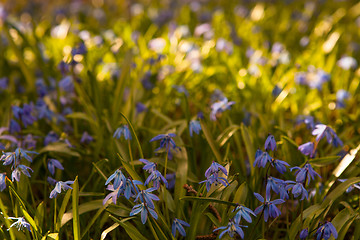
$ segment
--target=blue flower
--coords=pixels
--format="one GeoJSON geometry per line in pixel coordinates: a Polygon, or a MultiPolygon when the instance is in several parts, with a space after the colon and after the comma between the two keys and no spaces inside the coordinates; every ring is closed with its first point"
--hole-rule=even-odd
{"type": "Polygon", "coordinates": [[[267,162],[271,162],[272,160],[271,156],[266,152],[264,152],[259,149],[256,152],[255,156],[255,160],[253,165],[254,167],[256,166],[265,168],[264,167],[266,166],[267,162]]]}
{"type": "Polygon", "coordinates": [[[326,240],[328,240],[332,234],[336,240],[338,236],[338,234],[336,229],[331,222],[326,222],[326,223],[319,227],[316,232],[317,238],[315,239],[320,240],[323,238],[326,240]]]}
{"type": "Polygon", "coordinates": [[[12,176],[12,181],[16,180],[18,182],[20,181],[20,177],[21,173],[22,173],[27,176],[30,177],[31,177],[31,176],[28,170],[31,170],[32,173],[34,171],[29,167],[20,164],[20,165],[17,166],[12,172],[11,178],[12,176]]]}
{"type": "Polygon", "coordinates": [[[35,106],[37,114],[38,119],[48,118],[46,119],[50,120],[54,114],[52,111],[50,111],[48,107],[44,101],[45,100],[39,99],[38,99],[35,106]]]}
{"type": "Polygon", "coordinates": [[[153,202],[154,199],[154,201],[158,201],[160,200],[159,197],[154,194],[150,193],[153,191],[158,189],[154,188],[150,188],[148,189],[139,191],[136,198],[134,202],[135,202],[139,199],[141,203],[146,203],[146,205],[153,209],[155,208],[155,206],[153,202]]]}
{"type": "Polygon", "coordinates": [[[19,230],[23,230],[24,228],[29,229],[27,230],[31,232],[30,225],[25,219],[24,217],[8,217],[8,219],[15,220],[17,221],[13,223],[12,223],[9,228],[8,230],[9,232],[10,228],[15,227],[19,230]]]}
{"type": "Polygon", "coordinates": [[[344,145],[343,144],[343,143],[338,137],[333,129],[323,124],[317,124],[312,132],[312,135],[316,136],[316,141],[320,141],[325,135],[329,144],[332,143],[335,147],[344,145]]]}
{"type": "Polygon", "coordinates": [[[240,225],[231,220],[230,220],[227,226],[223,226],[215,229],[213,232],[220,230],[226,229],[219,235],[219,238],[222,238],[225,233],[229,233],[228,234],[232,239],[235,235],[236,232],[243,240],[244,236],[244,233],[241,227],[248,227],[246,226],[240,225]]]}
{"type": "Polygon", "coordinates": [[[296,125],[297,124],[305,123],[307,128],[309,129],[313,129],[315,127],[314,118],[313,116],[299,116],[297,119],[296,125]]]}
{"type": "Polygon", "coordinates": [[[170,133],[168,134],[161,134],[151,139],[150,142],[156,141],[160,140],[160,144],[159,148],[155,149],[155,151],[159,151],[161,149],[165,148],[165,149],[168,153],[169,158],[171,159],[172,157],[171,151],[169,150],[173,149],[176,150],[177,148],[180,149],[180,148],[176,146],[175,142],[172,138],[176,137],[176,134],[170,133]]]}
{"type": "Polygon", "coordinates": [[[296,182],[304,183],[307,177],[307,182],[309,185],[310,181],[310,177],[313,181],[316,175],[320,177],[321,179],[321,177],[318,173],[313,170],[312,166],[308,163],[306,163],[303,168],[297,167],[290,168],[291,172],[294,169],[298,170],[295,172],[296,176],[296,182]]]}
{"type": "Polygon", "coordinates": [[[285,171],[286,173],[286,167],[284,166],[290,166],[289,164],[284,161],[276,159],[274,159],[270,162],[272,166],[276,168],[276,170],[280,172],[282,175],[285,171]]]}
{"type": "Polygon", "coordinates": [[[345,106],[345,99],[346,101],[349,97],[350,99],[350,93],[347,91],[343,89],[341,89],[337,91],[336,96],[336,107],[339,108],[344,108],[345,106]]]}
{"type": "Polygon", "coordinates": [[[137,113],[141,113],[148,110],[146,106],[142,103],[141,102],[137,102],[136,105],[136,111],[137,113]]]}
{"type": "Polygon", "coordinates": [[[222,177],[219,177],[217,173],[213,173],[206,178],[208,179],[200,182],[199,183],[199,184],[204,183],[206,183],[206,187],[207,191],[210,191],[211,185],[215,183],[215,187],[216,186],[219,184],[221,184],[225,186],[225,187],[229,185],[228,180],[222,177]]]}
{"type": "Polygon", "coordinates": [[[107,180],[105,184],[106,185],[108,185],[114,178],[114,181],[113,186],[114,184],[114,189],[116,189],[120,186],[124,185],[126,181],[126,178],[121,171],[122,170],[117,169],[107,180]]]}
{"type": "Polygon", "coordinates": [[[244,206],[240,205],[236,207],[232,212],[236,212],[236,215],[234,217],[234,222],[237,224],[239,224],[241,220],[242,216],[249,224],[250,222],[251,224],[252,220],[250,213],[251,214],[256,217],[256,214],[250,209],[244,206]]]}
{"type": "Polygon", "coordinates": [[[69,189],[72,189],[72,187],[68,186],[68,184],[72,184],[75,182],[73,181],[65,181],[67,182],[58,181],[55,186],[55,187],[51,192],[49,197],[52,198],[56,198],[58,194],[60,194],[62,190],[65,191],[69,189]]]}
{"type": "Polygon", "coordinates": [[[191,120],[189,124],[189,128],[190,136],[193,137],[193,132],[195,132],[198,136],[201,130],[201,126],[199,121],[197,120],[191,120]]]}
{"type": "Polygon", "coordinates": [[[309,155],[311,159],[312,158],[314,157],[314,143],[312,142],[308,142],[303,144],[298,147],[298,150],[305,155],[309,155]]]}
{"type": "Polygon", "coordinates": [[[233,104],[235,104],[235,102],[234,101],[228,102],[228,100],[225,96],[223,99],[219,101],[212,104],[211,107],[210,119],[213,121],[215,121],[218,115],[225,111],[226,110],[230,109],[233,104]]]}
{"type": "Polygon", "coordinates": [[[167,188],[168,187],[168,183],[166,179],[163,176],[158,170],[155,170],[151,172],[151,173],[148,177],[145,182],[145,185],[148,185],[152,180],[153,184],[153,187],[157,189],[161,188],[160,187],[160,181],[164,181],[163,182],[167,188]]]}
{"type": "MultiPolygon", "coordinates": [[[[0,89],[2,90],[6,90],[8,87],[8,79],[7,77],[4,77],[0,78],[0,89]]],[[[0,11],[1,13],[1,9],[0,11]]]]}
{"type": "Polygon", "coordinates": [[[12,134],[17,133],[21,131],[21,128],[18,122],[13,119],[11,119],[10,122],[9,126],[9,130],[10,134],[12,134]]]}
{"type": "Polygon", "coordinates": [[[271,149],[273,151],[277,149],[275,148],[277,148],[275,139],[273,135],[269,134],[265,142],[265,149],[266,151],[271,149]]]}
{"type": "Polygon", "coordinates": [[[6,189],[6,174],[4,173],[0,173],[0,190],[1,192],[6,189]]]}
{"type": "Polygon", "coordinates": [[[172,234],[175,238],[176,236],[176,230],[178,230],[180,234],[181,235],[185,237],[186,235],[186,234],[185,230],[183,226],[190,227],[190,225],[186,222],[182,220],[175,218],[172,225],[172,234]]]}
{"type": "Polygon", "coordinates": [[[52,131],[48,133],[44,140],[44,145],[46,146],[51,143],[56,142],[59,140],[59,136],[54,132],[52,131]]]}
{"type": "Polygon", "coordinates": [[[166,179],[168,183],[168,184],[167,188],[169,189],[173,189],[175,187],[176,179],[176,174],[174,173],[170,173],[166,175],[166,179]]]}
{"type": "Polygon", "coordinates": [[[354,69],[357,67],[357,62],[355,58],[349,56],[345,56],[343,57],[339,60],[337,61],[337,65],[343,69],[345,70],[354,69]]]}
{"type": "Polygon", "coordinates": [[[182,93],[186,95],[184,96],[189,96],[189,93],[183,85],[178,86],[180,85],[173,85],[173,88],[177,90],[178,93],[182,93]]]}
{"type": "Polygon", "coordinates": [[[208,179],[210,176],[210,175],[215,174],[213,173],[218,174],[220,171],[224,173],[227,177],[228,173],[225,167],[224,167],[218,163],[214,161],[213,161],[209,168],[206,170],[205,175],[208,179]]]}
{"type": "Polygon", "coordinates": [[[155,169],[156,171],[156,164],[145,159],[140,159],[138,160],[146,165],[142,168],[145,170],[150,173],[154,171],[155,169]]]}
{"type": "Polygon", "coordinates": [[[118,197],[123,189],[123,192],[126,199],[129,199],[131,197],[135,197],[139,190],[137,187],[137,185],[142,185],[142,182],[137,180],[132,180],[128,178],[125,184],[124,188],[119,187],[118,197]]]}
{"type": "Polygon", "coordinates": [[[308,228],[306,228],[301,231],[299,236],[301,240],[303,240],[307,238],[308,234],[308,228]]]}
{"type": "Polygon", "coordinates": [[[127,140],[131,140],[132,138],[130,131],[127,125],[123,125],[118,128],[117,129],[114,133],[113,138],[115,138],[120,139],[122,135],[123,137],[124,135],[124,139],[127,140]]]}
{"type": "Polygon", "coordinates": [[[288,189],[291,188],[292,188],[292,193],[294,196],[296,198],[300,196],[301,196],[301,201],[305,199],[304,198],[308,199],[308,193],[303,184],[304,183],[298,182],[296,184],[290,185],[289,184],[288,189]]]}
{"type": "Polygon", "coordinates": [[[282,89],[277,85],[275,85],[272,91],[272,96],[276,98],[277,97],[279,96],[282,91],[282,89]]]}
{"type": "Polygon", "coordinates": [[[267,193],[266,196],[266,202],[264,199],[260,194],[256,193],[254,193],[255,197],[261,202],[263,203],[262,205],[256,208],[254,212],[258,215],[259,213],[264,212],[264,218],[265,222],[267,222],[269,217],[275,218],[281,215],[281,214],[280,210],[276,207],[277,204],[281,204],[285,202],[283,199],[278,199],[271,201],[270,202],[270,197],[267,193]]]}
{"type": "Polygon", "coordinates": [[[62,165],[58,160],[54,159],[50,159],[48,162],[47,167],[48,165],[48,169],[52,176],[53,175],[55,174],[55,167],[61,170],[65,170],[64,169],[62,165]]]}
{"type": "Polygon", "coordinates": [[[26,148],[31,149],[36,147],[36,143],[37,143],[32,134],[27,134],[24,138],[23,143],[22,141],[22,145],[26,148]]]}
{"type": "Polygon", "coordinates": [[[130,216],[133,216],[139,213],[141,213],[141,220],[143,224],[145,224],[147,220],[148,211],[150,212],[151,216],[155,219],[159,218],[158,217],[158,216],[154,209],[153,209],[146,205],[146,203],[141,203],[137,205],[136,205],[133,207],[131,213],[130,211],[130,216]]]}
{"type": "Polygon", "coordinates": [[[266,195],[270,196],[271,194],[270,190],[272,190],[277,194],[281,193],[280,192],[280,188],[285,182],[284,180],[278,179],[274,177],[269,176],[267,180],[266,187],[266,195]]]}
{"type": "Polygon", "coordinates": [[[114,189],[113,185],[108,185],[106,189],[110,191],[113,191],[107,195],[104,199],[103,201],[103,205],[105,205],[109,199],[112,199],[112,201],[115,205],[116,204],[118,195],[119,195],[119,189],[121,188],[115,189],[114,189]]]}
{"type": "Polygon", "coordinates": [[[94,138],[85,131],[82,136],[80,142],[80,143],[84,144],[88,144],[94,140],[94,138]]]}

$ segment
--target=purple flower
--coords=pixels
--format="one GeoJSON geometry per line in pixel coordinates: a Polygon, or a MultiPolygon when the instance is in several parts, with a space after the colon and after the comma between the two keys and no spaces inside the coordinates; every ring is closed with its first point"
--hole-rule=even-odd
{"type": "Polygon", "coordinates": [[[266,152],[262,152],[259,148],[256,152],[255,156],[255,160],[253,164],[254,168],[255,166],[262,167],[264,168],[268,162],[271,162],[272,160],[271,156],[266,152]]]}
{"type": "Polygon", "coordinates": [[[114,185],[114,189],[116,189],[120,186],[125,184],[126,180],[126,178],[121,171],[122,170],[117,169],[107,180],[105,184],[106,185],[107,185],[111,182],[110,181],[114,180],[113,187],[114,185]]]}
{"type": "Polygon", "coordinates": [[[32,134],[27,134],[24,138],[24,139],[22,143],[23,146],[28,149],[32,149],[36,147],[36,141],[33,136],[32,134]]]}
{"type": "Polygon", "coordinates": [[[227,226],[223,226],[215,229],[213,232],[220,230],[225,230],[220,233],[219,238],[221,239],[225,233],[229,233],[227,234],[232,238],[234,238],[236,232],[243,240],[244,236],[244,233],[241,227],[248,227],[246,226],[240,225],[236,223],[232,220],[230,220],[227,226]]]}
{"type": "MultiPolygon", "coordinates": [[[[0,79],[0,90],[6,90],[8,87],[8,79],[7,77],[3,77],[1,78],[0,79]]],[[[1,6],[0,8],[0,16],[1,14],[1,6]]]]}
{"type": "Polygon", "coordinates": [[[345,106],[345,99],[346,101],[349,97],[350,99],[350,93],[347,91],[343,89],[341,89],[337,91],[336,96],[336,107],[339,108],[344,108],[345,106]]]}
{"type": "Polygon", "coordinates": [[[329,144],[332,143],[335,147],[344,145],[343,144],[343,142],[339,139],[334,130],[326,125],[322,124],[317,124],[312,132],[312,135],[316,136],[316,141],[319,141],[325,136],[329,144]]]}
{"type": "Polygon", "coordinates": [[[176,150],[174,149],[178,148],[175,143],[175,142],[172,138],[176,137],[176,134],[170,133],[168,134],[161,134],[151,139],[150,142],[156,141],[160,140],[160,144],[159,148],[155,149],[155,151],[159,151],[161,149],[165,148],[168,154],[169,158],[173,157],[172,156],[170,150],[172,149],[176,150]]]}
{"type": "Polygon", "coordinates": [[[298,147],[298,150],[305,155],[309,155],[311,159],[312,158],[314,157],[314,143],[312,142],[308,142],[304,144],[303,144],[298,147]]]}
{"type": "Polygon", "coordinates": [[[263,204],[255,209],[255,214],[260,214],[258,213],[264,212],[264,218],[265,222],[267,222],[269,217],[275,218],[282,214],[281,213],[280,211],[276,206],[277,204],[281,204],[285,202],[283,199],[278,199],[271,201],[270,202],[270,197],[267,193],[266,196],[266,202],[264,199],[260,194],[256,193],[254,193],[255,197],[261,202],[263,203],[263,204]]]}
{"type": "Polygon", "coordinates": [[[219,101],[212,104],[211,107],[210,119],[213,121],[215,121],[218,115],[227,110],[230,109],[233,104],[235,104],[235,102],[234,101],[228,102],[228,100],[225,96],[223,99],[219,101]]]}
{"type": "Polygon", "coordinates": [[[112,201],[115,205],[117,201],[117,197],[119,193],[119,187],[118,189],[114,189],[113,185],[108,185],[106,189],[110,191],[113,191],[107,195],[104,199],[103,201],[103,205],[105,205],[109,199],[112,199],[112,201]]]}
{"type": "Polygon", "coordinates": [[[298,182],[296,184],[292,184],[288,186],[288,189],[292,188],[292,193],[294,196],[296,198],[300,196],[301,196],[301,201],[305,199],[304,198],[308,199],[308,193],[303,184],[304,183],[298,182]]]}
{"type": "Polygon", "coordinates": [[[56,142],[59,140],[59,136],[54,132],[52,131],[48,133],[44,140],[44,145],[46,146],[51,143],[56,142]]]}
{"type": "Polygon", "coordinates": [[[55,174],[55,167],[61,170],[65,170],[64,169],[62,165],[58,160],[54,159],[50,159],[48,162],[47,167],[48,165],[48,169],[52,176],[53,175],[55,174]]]}
{"type": "Polygon", "coordinates": [[[85,131],[82,136],[80,142],[80,143],[84,144],[88,144],[94,140],[92,136],[85,131]]]}
{"type": "Polygon", "coordinates": [[[213,161],[209,168],[207,169],[205,173],[205,177],[209,178],[211,175],[212,174],[218,174],[220,171],[223,172],[227,177],[228,173],[225,167],[224,167],[218,163],[213,161]]]}
{"type": "Polygon", "coordinates": [[[148,110],[146,106],[142,103],[141,102],[137,102],[136,105],[136,111],[137,113],[141,113],[148,110]]]}
{"type": "Polygon", "coordinates": [[[150,212],[151,216],[155,219],[159,218],[158,217],[158,216],[154,209],[150,208],[146,203],[141,203],[137,205],[136,205],[133,207],[131,213],[130,211],[130,216],[133,216],[139,213],[141,213],[141,218],[142,224],[145,224],[147,220],[148,211],[150,212]]]}
{"type": "Polygon", "coordinates": [[[30,177],[31,177],[31,176],[28,170],[31,170],[32,173],[33,171],[31,168],[24,165],[19,164],[12,172],[11,178],[12,176],[12,181],[16,180],[18,182],[20,181],[20,177],[21,173],[22,173],[27,176],[30,177]]]}
{"type": "Polygon", "coordinates": [[[241,220],[241,218],[243,218],[249,223],[253,222],[250,214],[251,214],[256,217],[256,214],[250,209],[244,206],[240,205],[236,207],[232,212],[236,212],[236,215],[234,217],[234,222],[237,224],[239,224],[241,220]]]}
{"type": "Polygon", "coordinates": [[[62,79],[59,83],[59,87],[64,91],[70,93],[74,91],[74,87],[73,78],[70,76],[66,76],[66,77],[62,79]]]}
{"type": "Polygon", "coordinates": [[[275,139],[273,135],[269,134],[265,142],[265,150],[267,151],[271,149],[273,151],[277,149],[275,148],[277,148],[275,139]]]}
{"type": "Polygon", "coordinates": [[[145,170],[150,173],[156,170],[156,164],[145,159],[140,159],[138,160],[146,165],[142,168],[145,170]]]}
{"type": "Polygon", "coordinates": [[[310,179],[314,180],[315,176],[319,176],[321,179],[321,177],[318,173],[313,170],[312,166],[308,163],[306,163],[303,168],[297,167],[290,168],[291,172],[294,169],[298,170],[295,172],[296,176],[296,182],[304,183],[307,177],[307,184],[311,183],[310,182],[310,179]]]}
{"type": "Polygon", "coordinates": [[[300,236],[299,236],[301,240],[303,240],[307,238],[308,234],[308,228],[303,229],[300,233],[300,236]]]}
{"type": "Polygon", "coordinates": [[[161,188],[160,187],[160,181],[161,181],[166,185],[164,186],[168,187],[168,183],[166,179],[163,176],[158,170],[153,170],[146,180],[144,184],[147,185],[151,182],[153,182],[153,187],[157,189],[161,188]]]}
{"type": "Polygon", "coordinates": [[[33,124],[36,120],[36,119],[32,114],[33,109],[33,105],[31,104],[25,104],[24,103],[23,108],[21,108],[17,106],[13,106],[12,108],[13,114],[15,118],[21,120],[25,128],[28,126],[33,124]]]}
{"type": "Polygon", "coordinates": [[[126,199],[129,199],[131,197],[135,197],[139,190],[137,186],[138,185],[142,185],[142,182],[137,180],[132,180],[128,178],[123,188],[121,187],[120,187],[118,192],[118,196],[123,192],[126,199]]]}
{"type": "Polygon", "coordinates": [[[201,126],[199,121],[197,120],[191,120],[189,124],[189,128],[190,136],[193,137],[193,132],[195,132],[198,136],[201,130],[201,126]]]}
{"type": "Polygon", "coordinates": [[[15,227],[19,230],[17,231],[23,230],[25,228],[30,232],[31,232],[30,225],[25,219],[24,217],[8,217],[8,219],[15,220],[17,221],[13,223],[12,223],[9,228],[8,230],[9,232],[10,228],[15,227]]]}
{"type": "Polygon", "coordinates": [[[72,184],[75,182],[73,181],[65,181],[67,182],[58,181],[55,186],[55,187],[51,192],[49,198],[54,198],[54,197],[56,198],[58,194],[60,194],[62,190],[65,191],[69,189],[72,189],[72,187],[68,186],[68,184],[72,184]]]}
{"type": "Polygon", "coordinates": [[[219,184],[221,184],[225,186],[225,187],[229,185],[228,180],[222,177],[219,177],[217,173],[213,173],[206,178],[208,179],[200,182],[199,183],[199,184],[204,183],[206,183],[206,187],[207,191],[210,191],[211,185],[215,183],[215,187],[216,186],[219,184]]]}
{"type": "Polygon", "coordinates": [[[0,190],[1,192],[6,189],[6,174],[4,173],[0,173],[0,190]]]}
{"type": "Polygon", "coordinates": [[[316,232],[317,238],[315,239],[320,240],[323,238],[326,240],[328,240],[332,234],[336,240],[338,236],[338,234],[336,229],[331,222],[326,222],[326,223],[322,225],[318,228],[316,232]]]}
{"type": "Polygon", "coordinates": [[[18,122],[13,119],[11,119],[10,122],[9,126],[9,130],[10,134],[14,134],[20,132],[21,130],[21,128],[18,122]]]}
{"type": "Polygon", "coordinates": [[[155,188],[153,187],[148,189],[139,191],[136,198],[134,202],[135,202],[139,199],[141,203],[146,203],[146,205],[153,209],[155,208],[155,206],[153,202],[154,199],[154,201],[158,201],[160,200],[159,197],[154,194],[150,193],[153,191],[158,189],[155,188]]]}
{"type": "Polygon", "coordinates": [[[357,67],[357,62],[355,58],[349,56],[346,56],[342,57],[339,61],[338,59],[337,65],[343,69],[345,70],[354,69],[357,67]]]}
{"type": "Polygon", "coordinates": [[[186,222],[182,220],[175,218],[172,225],[172,234],[175,238],[176,236],[176,230],[178,230],[180,234],[181,235],[185,237],[186,235],[186,234],[185,230],[183,226],[190,227],[190,225],[186,222]]]}
{"type": "Polygon", "coordinates": [[[297,119],[296,125],[297,124],[305,123],[307,128],[310,129],[314,129],[315,125],[314,121],[314,117],[312,116],[299,116],[297,119]]]}
{"type": "Polygon", "coordinates": [[[289,164],[284,161],[276,159],[274,159],[270,162],[272,166],[276,168],[276,170],[282,174],[285,172],[286,172],[286,167],[284,166],[290,166],[289,164]]]}
{"type": "Polygon", "coordinates": [[[124,135],[124,139],[127,140],[132,140],[132,138],[128,125],[123,125],[118,128],[117,129],[114,133],[113,138],[115,138],[120,139],[122,135],[123,137],[124,135]]]}

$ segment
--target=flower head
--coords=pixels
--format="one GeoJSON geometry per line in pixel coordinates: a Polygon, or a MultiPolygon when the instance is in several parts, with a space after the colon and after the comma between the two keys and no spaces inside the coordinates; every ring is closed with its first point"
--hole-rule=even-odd
{"type": "Polygon", "coordinates": [[[218,115],[219,115],[223,112],[231,108],[232,105],[236,103],[233,101],[229,102],[227,98],[225,96],[223,99],[219,101],[212,104],[211,107],[210,119],[214,121],[216,120],[217,116],[218,115]]]}
{"type": "Polygon", "coordinates": [[[146,165],[142,168],[145,170],[150,173],[154,171],[155,169],[156,171],[156,164],[145,159],[140,159],[138,160],[146,165]]]}
{"type": "Polygon", "coordinates": [[[276,141],[273,135],[269,134],[265,142],[265,150],[267,151],[271,149],[272,151],[276,150],[276,141]]]}
{"type": "Polygon", "coordinates": [[[147,185],[151,182],[153,182],[153,187],[157,189],[161,188],[160,187],[160,181],[161,181],[166,185],[164,186],[168,187],[168,183],[166,179],[163,176],[158,170],[153,170],[146,180],[145,183],[145,185],[147,185]]]}
{"type": "Polygon", "coordinates": [[[284,161],[276,159],[272,159],[272,161],[270,162],[272,166],[276,168],[276,170],[282,174],[285,172],[286,172],[286,166],[290,166],[289,164],[284,161]]]}
{"type": "Polygon", "coordinates": [[[158,216],[154,209],[146,205],[148,204],[144,203],[141,203],[137,205],[136,205],[133,207],[131,213],[130,211],[130,216],[133,216],[139,214],[137,213],[141,213],[141,220],[143,224],[145,224],[147,220],[147,216],[149,211],[151,215],[155,220],[156,218],[157,220],[158,216]]]}
{"type": "Polygon", "coordinates": [[[308,163],[306,163],[303,168],[297,167],[290,168],[291,172],[294,169],[298,170],[295,172],[296,176],[296,182],[304,183],[307,177],[308,182],[307,180],[308,185],[310,183],[310,179],[314,180],[315,176],[319,176],[321,179],[321,177],[318,173],[313,170],[312,166],[308,163]]]}
{"type": "Polygon", "coordinates": [[[58,181],[55,186],[55,187],[51,192],[49,197],[52,198],[56,198],[59,193],[61,193],[62,190],[67,191],[65,190],[72,189],[72,187],[68,186],[68,184],[72,184],[75,182],[73,181],[65,181],[67,182],[58,181]]]}
{"type": "Polygon", "coordinates": [[[266,166],[267,162],[271,162],[272,160],[271,156],[266,152],[264,152],[259,149],[256,152],[255,156],[255,160],[253,165],[254,167],[256,166],[265,168],[264,167],[266,166]]]}
{"type": "Polygon", "coordinates": [[[55,174],[55,168],[57,168],[61,170],[65,170],[64,169],[62,165],[58,160],[54,159],[50,159],[48,162],[47,167],[48,165],[48,169],[52,176],[53,175],[55,174]]]}
{"type": "Polygon", "coordinates": [[[115,138],[120,139],[122,135],[123,137],[124,135],[124,139],[127,140],[131,140],[132,138],[128,125],[123,125],[116,129],[116,131],[114,133],[113,138],[115,138]]]}
{"type": "Polygon", "coordinates": [[[17,221],[11,224],[9,229],[8,230],[9,232],[10,228],[15,227],[19,230],[23,230],[24,228],[29,229],[27,230],[31,232],[30,225],[25,219],[24,217],[8,217],[8,219],[15,220],[17,221]]]}
{"type": "Polygon", "coordinates": [[[337,233],[336,229],[331,222],[326,222],[326,223],[322,225],[318,228],[316,232],[317,238],[315,239],[320,240],[323,238],[326,240],[328,240],[330,238],[331,234],[333,235],[335,239],[338,237],[338,233],[337,233]]]}
{"type": "Polygon", "coordinates": [[[6,174],[4,173],[0,173],[0,191],[3,192],[1,191],[5,190],[6,186],[6,174]]]}
{"type": "Polygon", "coordinates": [[[178,147],[177,147],[175,141],[172,139],[177,136],[175,135],[177,134],[171,133],[167,134],[161,134],[151,139],[150,142],[156,141],[160,140],[160,144],[159,148],[155,149],[155,151],[158,151],[164,148],[167,151],[169,158],[172,158],[171,149],[175,150],[178,148],[181,149],[178,147]]]}
{"type": "Polygon", "coordinates": [[[269,217],[275,218],[282,214],[281,213],[280,211],[276,206],[277,204],[281,204],[285,202],[283,199],[278,199],[271,201],[270,202],[270,197],[267,193],[266,196],[266,200],[259,194],[258,193],[254,193],[255,197],[261,202],[263,203],[263,204],[255,209],[255,214],[260,214],[258,213],[264,212],[264,218],[265,222],[267,222],[269,217]]]}
{"type": "Polygon", "coordinates": [[[300,233],[300,236],[299,236],[301,240],[303,240],[307,238],[308,234],[308,228],[303,229],[300,233]]]}
{"type": "Polygon", "coordinates": [[[232,220],[230,220],[227,226],[223,226],[215,229],[214,232],[220,230],[225,230],[220,233],[219,238],[222,238],[225,233],[229,233],[228,234],[232,239],[237,233],[243,240],[244,236],[244,233],[241,227],[248,227],[246,226],[240,225],[236,223],[232,220]]]}
{"type": "Polygon", "coordinates": [[[85,131],[82,136],[80,142],[80,143],[84,144],[88,144],[93,141],[94,141],[94,138],[89,134],[87,134],[89,133],[85,131]]]}
{"type": "Polygon", "coordinates": [[[16,180],[18,182],[20,181],[20,177],[21,173],[22,173],[27,176],[30,177],[31,177],[31,176],[28,170],[30,170],[32,173],[33,171],[30,167],[23,165],[19,164],[12,172],[11,178],[12,176],[12,181],[16,180]]]}
{"type": "Polygon", "coordinates": [[[214,174],[218,174],[220,171],[227,176],[228,174],[228,173],[225,167],[224,167],[218,163],[213,161],[209,168],[206,170],[205,175],[207,178],[211,176],[209,175],[216,173],[214,174]]]}
{"type": "Polygon", "coordinates": [[[308,155],[309,155],[311,159],[312,158],[314,157],[314,143],[312,142],[309,142],[305,143],[299,146],[298,149],[300,152],[307,156],[308,155]]]}
{"type": "Polygon", "coordinates": [[[316,136],[316,141],[320,141],[325,135],[329,144],[332,143],[335,147],[344,145],[343,144],[343,143],[336,134],[334,130],[328,126],[327,126],[323,124],[317,124],[312,132],[312,135],[316,136]]]}
{"type": "Polygon", "coordinates": [[[135,202],[139,199],[141,203],[146,203],[147,206],[154,209],[155,207],[153,200],[155,201],[159,201],[160,200],[159,197],[154,194],[151,193],[152,191],[157,190],[157,189],[153,187],[148,189],[139,191],[136,198],[134,202],[135,202]]]}
{"type": "Polygon", "coordinates": [[[182,220],[175,218],[172,225],[172,234],[175,238],[176,236],[176,230],[179,231],[180,235],[181,235],[185,237],[186,235],[186,234],[185,230],[183,226],[190,227],[190,225],[186,222],[182,220]]]}
{"type": "Polygon", "coordinates": [[[345,70],[354,69],[357,67],[357,62],[355,58],[349,56],[346,56],[342,57],[339,61],[338,59],[337,65],[343,69],[345,70]]]}
{"type": "Polygon", "coordinates": [[[236,214],[234,218],[234,222],[237,224],[239,224],[241,220],[241,218],[243,218],[249,223],[253,222],[252,221],[251,217],[250,213],[251,214],[256,217],[256,214],[250,209],[244,206],[240,205],[236,207],[232,212],[236,212],[236,214]]]}
{"type": "Polygon", "coordinates": [[[189,128],[190,136],[193,137],[193,132],[195,132],[198,136],[201,130],[201,126],[199,121],[197,120],[191,120],[189,124],[189,128]]]}
{"type": "Polygon", "coordinates": [[[121,171],[122,170],[117,169],[107,180],[105,184],[106,185],[107,185],[111,182],[110,181],[114,180],[113,186],[114,184],[114,189],[116,189],[121,185],[125,184],[126,180],[126,178],[121,171]]]}

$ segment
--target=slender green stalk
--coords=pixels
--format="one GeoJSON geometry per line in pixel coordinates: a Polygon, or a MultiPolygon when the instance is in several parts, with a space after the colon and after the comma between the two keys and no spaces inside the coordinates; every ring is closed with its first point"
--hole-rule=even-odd
{"type": "Polygon", "coordinates": [[[167,165],[168,159],[169,147],[166,152],[165,161],[164,177],[166,179],[167,165]]]}

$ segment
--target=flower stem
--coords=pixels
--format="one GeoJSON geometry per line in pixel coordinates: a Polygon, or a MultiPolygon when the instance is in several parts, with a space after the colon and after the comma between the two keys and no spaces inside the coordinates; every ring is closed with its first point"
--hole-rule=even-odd
{"type": "Polygon", "coordinates": [[[130,156],[131,164],[133,168],[134,170],[135,168],[135,166],[134,165],[132,153],[130,140],[128,140],[129,155],[130,156]]]}
{"type": "Polygon", "coordinates": [[[165,160],[165,164],[164,175],[165,180],[166,179],[167,165],[168,158],[169,148],[167,148],[167,150],[165,160]]]}

